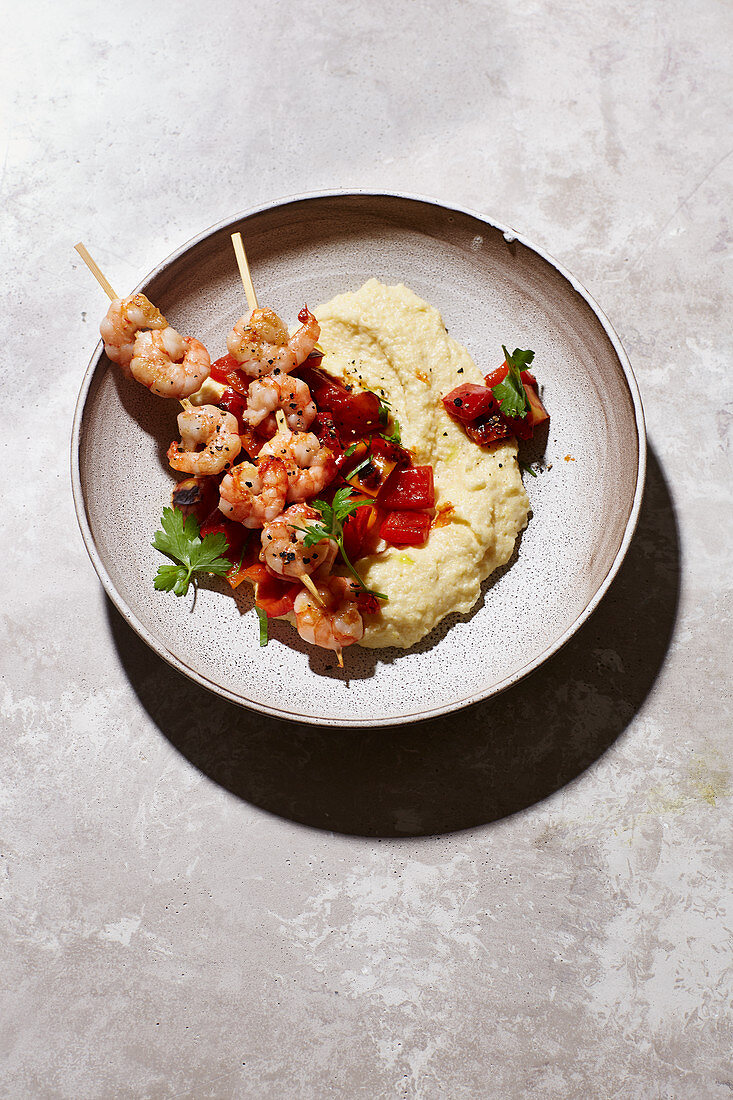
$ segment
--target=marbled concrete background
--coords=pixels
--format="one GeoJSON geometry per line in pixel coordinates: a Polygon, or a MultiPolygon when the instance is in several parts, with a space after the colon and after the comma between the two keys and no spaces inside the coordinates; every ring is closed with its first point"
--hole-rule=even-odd
{"type": "Polygon", "coordinates": [[[1,382],[3,390],[2,781],[0,808],[0,1088],[4,1097],[503,1098],[729,1098],[733,1090],[731,992],[730,434],[731,9],[723,0],[586,0],[251,2],[104,5],[76,0],[55,4],[5,5],[3,25],[1,382]],[[645,401],[652,453],[643,516],[624,569],[594,619],[544,670],[491,704],[419,727],[359,734],[293,727],[237,710],[186,682],[146,650],[106,601],[78,534],[69,488],[68,442],[75,399],[105,302],[71,249],[83,237],[117,286],[132,286],[166,254],[211,223],[251,205],[295,192],[349,186],[410,190],[476,208],[513,225],[562,260],[600,301],[626,343],[645,401]]]}

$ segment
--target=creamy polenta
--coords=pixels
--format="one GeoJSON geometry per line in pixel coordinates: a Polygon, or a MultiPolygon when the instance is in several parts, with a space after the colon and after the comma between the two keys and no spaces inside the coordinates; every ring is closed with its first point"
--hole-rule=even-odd
{"type": "Polygon", "coordinates": [[[449,337],[439,312],[403,285],[387,286],[372,278],[359,291],[341,294],[315,311],[321,327],[320,345],[324,350],[323,370],[348,382],[374,391],[388,401],[402,429],[402,444],[412,452],[415,464],[433,465],[438,521],[424,547],[388,548],[380,554],[359,560],[359,570],[367,586],[390,596],[379,614],[365,616],[365,634],[360,644],[371,648],[385,646],[412,647],[449,613],[467,613],[479,599],[482,581],[510,559],[517,536],[527,523],[529,503],[519,472],[516,440],[503,441],[488,448],[475,445],[445,411],[440,398],[461,382],[483,383],[483,377],[465,348],[449,337]]]}

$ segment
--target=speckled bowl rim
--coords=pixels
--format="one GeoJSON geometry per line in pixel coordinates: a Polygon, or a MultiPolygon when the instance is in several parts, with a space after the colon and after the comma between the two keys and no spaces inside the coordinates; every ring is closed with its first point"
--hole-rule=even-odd
{"type": "Polygon", "coordinates": [[[80,461],[82,427],[88,394],[103,353],[102,340],[97,344],[84,376],[75,408],[71,440],[71,477],[74,506],[83,539],[93,566],[105,591],[126,622],[151,649],[170,665],[196,683],[240,706],[281,719],[334,728],[376,728],[417,722],[455,712],[497,695],[526,677],[562,648],[591,616],[608,590],[626,555],[638,522],[645,483],[647,447],[644,413],[636,379],[618,335],[597,302],[572,274],[548,253],[509,226],[472,209],[439,201],[430,197],[402,192],[361,189],[336,189],[311,192],[280,198],[229,217],[204,230],[171,254],[139,283],[133,293],[142,292],[152,279],[158,276],[195,246],[217,232],[238,229],[250,218],[297,203],[327,199],[358,197],[408,200],[470,217],[503,234],[508,242],[516,241],[553,267],[588,304],[606,333],[621,366],[632,401],[638,441],[638,469],[633,501],[620,546],[602,582],[585,608],[564,633],[534,659],[487,690],[456,699],[450,703],[421,712],[380,719],[354,718],[344,719],[300,714],[242,698],[205,676],[170,653],[130,610],[109,576],[97,550],[88,517],[82,485],[80,461]]]}

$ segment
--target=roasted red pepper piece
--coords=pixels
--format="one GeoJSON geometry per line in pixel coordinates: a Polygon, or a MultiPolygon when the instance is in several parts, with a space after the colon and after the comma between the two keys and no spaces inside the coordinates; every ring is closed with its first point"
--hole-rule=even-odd
{"type": "Polygon", "coordinates": [[[228,548],[224,555],[234,562],[239,563],[246,536],[250,533],[240,523],[226,519],[216,506],[202,524],[200,528],[200,535],[202,539],[209,534],[221,533],[225,535],[228,544],[228,548]]]}
{"type": "Polygon", "coordinates": [[[358,610],[362,614],[376,614],[380,611],[381,605],[377,598],[361,589],[356,596],[356,602],[358,610]]]}
{"type": "Polygon", "coordinates": [[[369,391],[351,391],[338,380],[333,378],[318,368],[304,365],[295,372],[305,381],[319,410],[325,410],[329,412],[338,431],[348,435],[362,435],[377,431],[381,426],[379,418],[379,401],[376,395],[369,391]]]}
{"type": "Polygon", "coordinates": [[[430,516],[423,512],[405,511],[393,511],[388,513],[380,528],[380,535],[386,541],[396,546],[415,546],[422,545],[427,541],[431,524],[430,516]]]}
{"type": "Polygon", "coordinates": [[[229,354],[218,359],[211,364],[210,375],[216,381],[246,396],[250,381],[249,377],[240,370],[241,364],[229,354]]]}
{"type": "Polygon", "coordinates": [[[467,434],[471,440],[480,445],[486,445],[510,437],[513,433],[513,429],[507,421],[499,412],[495,411],[488,414],[472,423],[468,423],[464,425],[467,434]]]}
{"type": "Polygon", "coordinates": [[[363,505],[345,519],[343,526],[343,534],[344,546],[347,556],[352,563],[364,555],[366,551],[366,543],[378,520],[378,510],[373,506],[363,505]]]}
{"type": "Polygon", "coordinates": [[[400,445],[393,441],[384,439],[381,435],[372,435],[368,441],[373,453],[388,459],[395,463],[396,466],[409,466],[411,463],[411,457],[409,452],[400,445]]]}
{"type": "MultiPolygon", "coordinates": [[[[532,438],[534,426],[550,418],[539,396],[537,380],[531,371],[525,370],[520,374],[529,406],[526,416],[522,418],[505,418],[519,439],[532,438]]],[[[486,384],[490,389],[504,381],[508,372],[508,367],[506,363],[485,377],[486,384]]]]}
{"type": "Polygon", "coordinates": [[[378,496],[378,503],[387,510],[420,510],[434,507],[435,499],[433,469],[431,465],[396,470],[378,496]]]}
{"type": "Polygon", "coordinates": [[[245,569],[245,574],[255,585],[256,596],[255,601],[257,606],[264,610],[268,617],[279,617],[285,615],[293,610],[295,599],[300,588],[298,584],[286,581],[270,573],[264,564],[258,562],[245,569]]]}
{"type": "Polygon", "coordinates": [[[333,418],[329,412],[325,411],[319,411],[317,416],[309,430],[316,435],[322,445],[327,447],[337,454],[342,448],[342,443],[333,418]]]}
{"type": "Polygon", "coordinates": [[[240,433],[246,428],[246,423],[242,418],[242,414],[246,407],[246,399],[244,395],[228,387],[217,401],[218,406],[236,417],[240,433]]]}
{"type": "Polygon", "coordinates": [[[444,406],[451,416],[464,422],[469,422],[491,411],[496,402],[491,390],[486,386],[476,384],[466,383],[457,387],[442,399],[444,406]]]}

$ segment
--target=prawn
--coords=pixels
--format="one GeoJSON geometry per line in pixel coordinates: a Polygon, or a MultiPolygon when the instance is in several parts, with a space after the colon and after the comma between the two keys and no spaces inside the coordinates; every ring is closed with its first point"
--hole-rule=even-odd
{"type": "Polygon", "coordinates": [[[319,647],[337,651],[360,640],[364,632],[363,621],[354,598],[354,588],[346,578],[333,575],[315,587],[323,606],[319,606],[311,592],[304,588],[297,595],[294,602],[297,630],[302,639],[319,647]]]}
{"type": "Polygon", "coordinates": [[[179,414],[177,420],[181,436],[181,443],[172,442],[167,453],[168,461],[172,468],[196,476],[214,475],[229,468],[241,450],[241,441],[238,431],[238,422],[233,414],[221,410],[212,405],[206,405],[199,407],[188,406],[179,414]]]}
{"type": "Polygon", "coordinates": [[[233,520],[241,522],[246,528],[259,528],[275,519],[285,507],[288,485],[286,466],[280,459],[270,457],[256,465],[246,462],[240,463],[221,480],[219,508],[224,515],[233,520]]]}
{"type": "Polygon", "coordinates": [[[326,447],[322,445],[315,434],[289,431],[278,433],[263,446],[258,456],[273,456],[282,460],[287,470],[288,488],[287,498],[289,502],[302,502],[320,492],[330,483],[336,472],[336,464],[332,452],[326,447]]]}
{"type": "Polygon", "coordinates": [[[155,306],[142,294],[135,294],[122,299],[112,299],[107,313],[100,325],[100,333],[104,341],[106,354],[110,360],[120,365],[126,377],[131,377],[130,366],[133,357],[136,334],[142,330],[159,330],[167,328],[168,324],[165,318],[155,306]]]}
{"type": "Polygon", "coordinates": [[[303,544],[307,533],[302,528],[310,521],[321,522],[321,516],[306,503],[298,503],[288,508],[263,528],[261,537],[262,547],[260,558],[273,572],[285,577],[295,578],[311,574],[321,568],[324,574],[331,568],[338,550],[337,543],[331,539],[323,539],[306,549],[303,544]]]}
{"type": "Polygon", "coordinates": [[[285,324],[272,309],[259,307],[239,319],[227,337],[227,347],[230,355],[238,361],[240,371],[252,378],[259,378],[273,373],[277,369],[287,374],[304,362],[313,349],[320,335],[320,327],[316,318],[305,305],[297,317],[303,324],[291,337],[285,324]]]}
{"type": "Polygon", "coordinates": [[[317,409],[307,385],[302,379],[284,374],[277,368],[271,375],[252,381],[247,391],[247,407],[243,414],[243,418],[253,428],[265,421],[265,427],[271,427],[271,435],[277,431],[277,422],[273,414],[278,409],[282,409],[289,428],[293,431],[304,431],[312,424],[317,414],[317,409]]]}
{"type": "Polygon", "coordinates": [[[181,399],[189,396],[198,391],[210,373],[210,357],[204,345],[194,337],[183,337],[170,326],[161,330],[139,332],[134,343],[134,353],[129,368],[133,377],[159,396],[181,399]]]}

